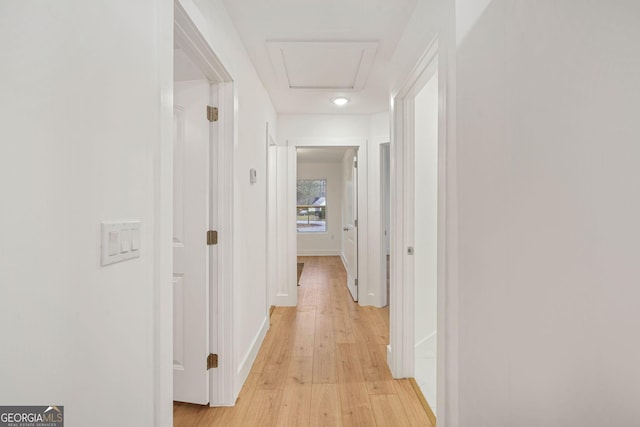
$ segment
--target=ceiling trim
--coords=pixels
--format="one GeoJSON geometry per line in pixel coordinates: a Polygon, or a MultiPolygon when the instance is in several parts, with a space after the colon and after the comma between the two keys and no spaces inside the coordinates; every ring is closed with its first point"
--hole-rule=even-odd
{"type": "MultiPolygon", "coordinates": [[[[272,65],[280,86],[287,90],[322,91],[359,91],[363,89],[373,65],[378,46],[378,41],[320,41],[290,40],[286,41],[268,40],[266,43],[272,65]],[[330,52],[334,53],[338,56],[348,56],[354,66],[352,78],[341,84],[324,84],[320,82],[315,84],[308,84],[296,82],[297,78],[294,64],[299,59],[300,55],[308,55],[316,52],[320,55],[330,52]]],[[[335,66],[340,67],[341,63],[335,66]]]]}

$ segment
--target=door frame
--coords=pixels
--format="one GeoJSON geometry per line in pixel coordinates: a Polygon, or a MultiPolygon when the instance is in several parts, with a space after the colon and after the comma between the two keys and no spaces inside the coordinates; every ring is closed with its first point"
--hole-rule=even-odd
{"type": "Polygon", "coordinates": [[[336,147],[353,148],[357,150],[358,162],[358,238],[357,242],[358,252],[358,260],[357,275],[359,284],[358,289],[358,305],[369,305],[369,290],[367,286],[368,266],[368,252],[360,249],[368,247],[368,222],[367,218],[368,182],[368,140],[364,138],[295,138],[287,141],[285,146],[277,148],[285,149],[279,159],[286,164],[286,196],[281,209],[286,214],[278,216],[278,230],[285,230],[286,244],[280,259],[286,260],[286,272],[283,277],[278,280],[276,299],[278,305],[291,306],[297,305],[297,273],[296,269],[297,257],[296,197],[297,163],[296,148],[314,148],[336,147]]]}
{"type": "Polygon", "coordinates": [[[174,0],[174,39],[210,81],[210,99],[217,102],[219,113],[216,134],[211,134],[210,159],[210,213],[209,223],[210,229],[219,231],[219,243],[210,250],[209,259],[211,271],[209,287],[210,319],[209,351],[218,355],[220,362],[219,367],[208,371],[210,383],[210,406],[233,406],[235,402],[235,371],[233,324],[234,314],[233,276],[234,250],[233,243],[234,217],[233,213],[234,199],[233,193],[234,155],[235,92],[232,77],[218,58],[187,10],[185,2],[174,0]]]}
{"type": "Polygon", "coordinates": [[[388,362],[394,378],[413,377],[415,348],[414,325],[415,320],[413,271],[407,250],[411,245],[414,214],[410,209],[414,195],[413,168],[413,151],[415,126],[414,107],[415,97],[437,71],[438,75],[438,205],[437,267],[437,404],[438,424],[447,425],[449,421],[455,423],[458,404],[458,356],[457,245],[457,213],[455,140],[452,136],[453,124],[452,93],[448,91],[449,73],[446,52],[440,48],[437,36],[430,44],[401,87],[392,93],[391,190],[391,241],[390,344],[388,348],[388,362]]]}
{"type": "MultiPolygon", "coordinates": [[[[385,231],[391,233],[391,221],[390,217],[391,211],[391,182],[385,182],[385,176],[390,175],[391,163],[391,151],[390,142],[386,142],[378,145],[380,166],[380,182],[379,186],[380,190],[380,219],[379,223],[380,243],[380,289],[385,291],[380,293],[380,306],[384,307],[388,305],[390,301],[390,287],[387,281],[387,275],[389,275],[389,281],[391,264],[387,262],[387,236],[385,236],[385,231]],[[388,218],[388,230],[384,229],[388,218]],[[387,156],[388,163],[384,163],[387,156]],[[386,155],[383,151],[387,151],[386,155]]],[[[391,253],[391,239],[389,235],[389,253],[391,253]]]]}

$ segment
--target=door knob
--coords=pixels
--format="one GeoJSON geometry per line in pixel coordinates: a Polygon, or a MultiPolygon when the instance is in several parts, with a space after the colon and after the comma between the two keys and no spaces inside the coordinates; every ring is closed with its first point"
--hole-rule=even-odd
{"type": "Polygon", "coordinates": [[[343,230],[344,231],[349,231],[349,228],[348,227],[344,227],[343,230]]]}

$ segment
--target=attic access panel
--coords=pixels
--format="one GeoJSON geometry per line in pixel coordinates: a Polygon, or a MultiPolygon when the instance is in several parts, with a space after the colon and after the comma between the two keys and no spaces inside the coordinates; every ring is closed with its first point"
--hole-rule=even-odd
{"type": "Polygon", "coordinates": [[[373,64],[378,44],[377,42],[328,41],[268,41],[267,46],[274,70],[281,85],[288,89],[298,90],[357,91],[363,89],[373,64]]]}

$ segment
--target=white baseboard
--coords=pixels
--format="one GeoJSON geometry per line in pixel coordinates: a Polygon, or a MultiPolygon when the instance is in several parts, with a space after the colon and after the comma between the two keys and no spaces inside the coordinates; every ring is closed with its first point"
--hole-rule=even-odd
{"type": "Polygon", "coordinates": [[[297,295],[282,294],[278,294],[276,298],[275,306],[284,307],[292,307],[297,305],[297,295]]]}
{"type": "Polygon", "coordinates": [[[340,250],[332,249],[302,249],[298,248],[297,255],[300,256],[340,256],[340,250]]]}
{"type": "Polygon", "coordinates": [[[428,344],[433,341],[437,338],[437,331],[433,332],[417,342],[415,345],[415,349],[423,346],[426,344],[428,344]]]}
{"type": "Polygon", "coordinates": [[[379,296],[374,293],[370,293],[366,296],[368,297],[367,304],[368,305],[378,308],[381,308],[385,306],[384,302],[380,301],[380,300],[379,296]]]}
{"type": "Polygon", "coordinates": [[[341,252],[339,255],[343,264],[345,271],[348,271],[346,259],[344,253],[341,252]]]}
{"type": "Polygon", "coordinates": [[[235,395],[238,395],[248,376],[252,366],[255,360],[269,328],[270,322],[269,315],[264,320],[258,332],[253,341],[249,350],[242,361],[238,366],[236,386],[235,395]]]}

